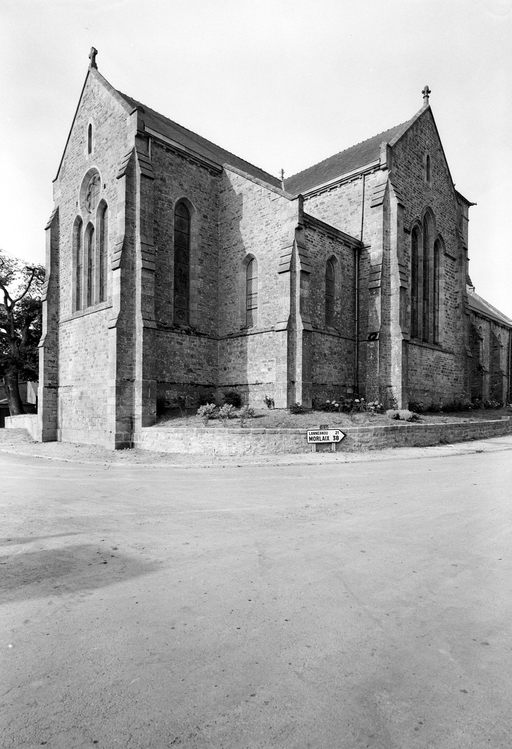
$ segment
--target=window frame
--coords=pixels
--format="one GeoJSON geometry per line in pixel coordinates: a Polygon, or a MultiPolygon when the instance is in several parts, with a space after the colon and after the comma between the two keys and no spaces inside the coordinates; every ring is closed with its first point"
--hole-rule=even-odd
{"type": "Polygon", "coordinates": [[[326,328],[334,328],[336,321],[336,292],[337,270],[337,260],[335,256],[332,256],[327,259],[325,266],[324,283],[324,320],[326,328]]]}
{"type": "Polygon", "coordinates": [[[174,207],[173,216],[174,223],[173,228],[173,318],[174,324],[186,327],[190,326],[191,310],[191,267],[192,245],[192,211],[186,199],[179,199],[174,207]],[[179,224],[178,218],[187,222],[187,231],[177,228],[179,224]],[[185,256],[185,261],[177,260],[180,250],[185,256]],[[187,215],[180,216],[179,212],[183,208],[187,215]],[[184,246],[178,246],[177,241],[179,237],[184,246]],[[178,280],[183,285],[178,290],[178,280]],[[184,304],[178,304],[180,299],[184,299],[184,304]],[[179,275],[180,269],[185,272],[179,275]]]}

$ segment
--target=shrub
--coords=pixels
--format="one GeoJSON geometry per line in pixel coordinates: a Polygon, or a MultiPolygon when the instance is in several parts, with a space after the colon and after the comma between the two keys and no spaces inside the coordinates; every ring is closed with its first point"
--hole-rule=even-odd
{"type": "Polygon", "coordinates": [[[239,417],[242,428],[245,427],[246,421],[255,417],[255,413],[254,409],[245,404],[241,409],[238,415],[239,417]]]}
{"type": "Polygon", "coordinates": [[[242,398],[239,392],[235,391],[236,390],[232,390],[224,393],[224,398],[225,404],[231,405],[239,409],[242,405],[242,398]]]}
{"type": "Polygon", "coordinates": [[[182,395],[179,395],[176,399],[177,406],[179,409],[181,417],[186,416],[186,396],[182,395]]]}
{"type": "Polygon", "coordinates": [[[222,420],[223,426],[226,426],[228,420],[235,417],[235,408],[233,405],[225,403],[219,410],[218,413],[219,418],[222,420]]]}
{"type": "Polygon", "coordinates": [[[264,401],[268,409],[274,409],[275,406],[274,399],[266,395],[264,399],[264,401]]]}
{"type": "Polygon", "coordinates": [[[296,415],[304,413],[308,410],[307,409],[297,402],[296,403],[291,406],[290,406],[289,410],[290,414],[296,415]]]}
{"type": "Polygon", "coordinates": [[[425,413],[425,407],[423,403],[422,402],[418,402],[410,401],[408,404],[408,409],[413,412],[420,414],[425,413]]]}
{"type": "Polygon", "coordinates": [[[377,400],[368,402],[363,398],[345,397],[321,402],[315,401],[315,409],[320,411],[344,413],[350,414],[356,412],[367,412],[372,414],[379,413],[384,413],[385,409],[382,403],[378,402],[377,400]]]}
{"type": "Polygon", "coordinates": [[[214,418],[217,414],[217,406],[213,403],[209,403],[202,405],[198,408],[197,415],[201,417],[206,426],[210,418],[214,418]]]}

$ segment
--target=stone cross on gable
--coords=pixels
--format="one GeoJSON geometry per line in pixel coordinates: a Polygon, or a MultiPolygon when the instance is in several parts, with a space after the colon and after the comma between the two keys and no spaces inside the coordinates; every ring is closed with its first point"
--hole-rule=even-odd
{"type": "Polygon", "coordinates": [[[424,105],[428,104],[429,102],[429,96],[431,92],[431,91],[428,85],[425,85],[424,89],[422,91],[423,97],[423,101],[424,105]]]}
{"type": "Polygon", "coordinates": [[[97,49],[91,46],[91,50],[89,55],[90,63],[89,67],[97,69],[96,57],[98,53],[97,49]]]}

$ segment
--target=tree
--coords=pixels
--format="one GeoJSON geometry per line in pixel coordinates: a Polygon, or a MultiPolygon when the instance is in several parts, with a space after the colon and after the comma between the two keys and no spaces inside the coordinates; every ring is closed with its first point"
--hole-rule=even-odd
{"type": "Polygon", "coordinates": [[[44,267],[40,265],[29,266],[22,260],[12,257],[0,249],[0,375],[3,379],[11,415],[24,414],[24,409],[19,390],[19,379],[27,381],[38,381],[38,352],[37,348],[41,334],[42,324],[42,303],[41,299],[45,273],[44,267]]]}

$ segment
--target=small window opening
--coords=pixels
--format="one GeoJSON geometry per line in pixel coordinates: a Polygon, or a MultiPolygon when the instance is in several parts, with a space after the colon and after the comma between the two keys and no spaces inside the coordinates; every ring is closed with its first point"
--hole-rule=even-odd
{"type": "Polygon", "coordinates": [[[92,124],[88,124],[87,143],[87,150],[88,154],[92,154],[92,145],[93,129],[92,124]]]}
{"type": "Polygon", "coordinates": [[[175,207],[174,248],[174,310],[175,322],[186,325],[189,324],[190,281],[190,226],[191,220],[190,213],[186,205],[181,202],[175,207]]]}
{"type": "Polygon", "coordinates": [[[328,260],[326,265],[325,286],[325,325],[329,327],[334,327],[335,291],[335,269],[333,260],[328,260]]]}
{"type": "Polygon", "coordinates": [[[256,260],[253,257],[246,267],[246,327],[253,327],[256,323],[256,316],[258,305],[258,273],[256,260]]]}

